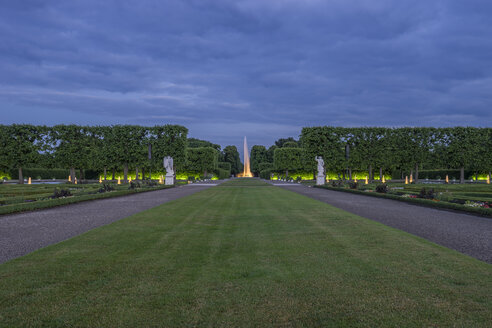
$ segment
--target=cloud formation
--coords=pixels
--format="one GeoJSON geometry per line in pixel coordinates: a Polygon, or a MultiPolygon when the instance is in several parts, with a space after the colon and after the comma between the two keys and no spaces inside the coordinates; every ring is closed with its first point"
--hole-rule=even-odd
{"type": "Polygon", "coordinates": [[[172,123],[187,125],[191,135],[225,145],[241,143],[243,135],[248,135],[249,144],[271,145],[276,138],[299,135],[301,126],[326,125],[355,126],[441,126],[462,125],[489,126],[492,121],[492,20],[492,3],[474,0],[398,1],[237,0],[93,1],[30,1],[6,1],[0,13],[0,104],[3,122],[107,124],[123,123],[148,125],[172,123]]]}

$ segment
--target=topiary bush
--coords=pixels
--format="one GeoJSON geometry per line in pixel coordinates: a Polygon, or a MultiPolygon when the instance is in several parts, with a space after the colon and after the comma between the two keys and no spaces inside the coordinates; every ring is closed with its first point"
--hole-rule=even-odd
{"type": "Polygon", "coordinates": [[[53,199],[55,199],[59,198],[72,196],[72,195],[69,189],[61,189],[55,188],[53,195],[50,197],[53,199]]]}
{"type": "Polygon", "coordinates": [[[350,182],[349,185],[350,189],[359,189],[359,185],[358,182],[357,182],[353,181],[355,182],[350,182]]]}
{"type": "Polygon", "coordinates": [[[425,187],[423,188],[422,188],[418,196],[418,198],[429,199],[436,199],[437,197],[437,196],[434,189],[433,188],[429,189],[426,189],[425,187]]]}
{"type": "Polygon", "coordinates": [[[114,187],[111,185],[107,183],[103,183],[105,184],[102,184],[98,191],[100,193],[109,192],[114,190],[114,187]]]}
{"type": "Polygon", "coordinates": [[[271,178],[271,174],[274,172],[270,169],[266,169],[261,171],[260,172],[260,178],[268,180],[272,179],[271,178]]]}
{"type": "Polygon", "coordinates": [[[332,180],[331,183],[332,186],[335,187],[343,187],[344,185],[343,181],[341,180],[332,180]]]}
{"type": "Polygon", "coordinates": [[[132,181],[131,181],[128,188],[129,190],[133,190],[138,189],[142,187],[142,183],[139,181],[134,180],[132,181]]]}
{"type": "MultiPolygon", "coordinates": [[[[220,169],[222,168],[218,168],[215,170],[216,176],[217,174],[218,179],[225,179],[229,178],[231,174],[230,170],[220,169]]],[[[229,164],[228,162],[227,164],[229,164]]]]}
{"type": "Polygon", "coordinates": [[[377,185],[375,191],[379,193],[386,193],[388,192],[388,188],[387,184],[379,184],[381,185],[377,185]]]}

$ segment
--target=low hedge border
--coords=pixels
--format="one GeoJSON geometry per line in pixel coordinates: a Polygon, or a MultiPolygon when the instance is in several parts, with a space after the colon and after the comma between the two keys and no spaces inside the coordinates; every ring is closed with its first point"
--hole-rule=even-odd
{"type": "Polygon", "coordinates": [[[19,204],[15,204],[0,206],[0,215],[10,214],[19,212],[23,212],[49,208],[65,205],[81,202],[92,200],[103,199],[107,198],[118,197],[136,193],[154,191],[171,188],[174,186],[160,186],[154,188],[144,189],[124,190],[114,191],[103,193],[85,195],[54,199],[45,200],[19,204]]]}
{"type": "Polygon", "coordinates": [[[332,190],[336,191],[352,193],[369,196],[390,199],[414,204],[428,207],[446,209],[450,210],[454,210],[482,216],[487,217],[492,217],[492,209],[482,208],[476,208],[463,205],[440,201],[436,201],[427,199],[417,198],[406,198],[399,196],[391,194],[380,193],[374,192],[368,192],[360,190],[340,188],[328,186],[313,186],[317,188],[332,190]]]}

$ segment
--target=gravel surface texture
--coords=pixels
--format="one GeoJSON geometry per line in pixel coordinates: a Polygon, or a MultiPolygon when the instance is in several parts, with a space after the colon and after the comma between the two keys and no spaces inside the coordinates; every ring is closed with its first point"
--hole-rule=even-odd
{"type": "Polygon", "coordinates": [[[106,225],[113,222],[159,205],[197,192],[211,187],[216,184],[205,184],[197,185],[188,185],[167,189],[139,193],[120,197],[82,202],[53,208],[29,212],[0,216],[0,263],[22,256],[41,248],[73,237],[100,226],[106,225]]]}
{"type": "Polygon", "coordinates": [[[481,260],[492,264],[492,219],[452,211],[429,208],[388,199],[383,199],[367,196],[290,184],[276,184],[275,185],[324,202],[336,207],[361,216],[407,232],[481,260]]]}

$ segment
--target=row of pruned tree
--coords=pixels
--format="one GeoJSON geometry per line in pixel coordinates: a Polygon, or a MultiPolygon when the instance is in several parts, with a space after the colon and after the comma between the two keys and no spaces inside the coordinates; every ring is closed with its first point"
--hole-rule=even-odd
{"type": "Polygon", "coordinates": [[[301,170],[314,172],[316,168],[315,156],[320,156],[324,158],[327,170],[346,174],[351,180],[352,170],[364,170],[369,172],[369,179],[374,179],[374,170],[379,170],[380,178],[384,172],[397,170],[409,172],[418,180],[420,168],[433,169],[451,168],[460,170],[460,181],[464,182],[464,169],[490,174],[492,167],[492,128],[463,127],[443,128],[389,128],[369,127],[353,128],[331,127],[307,127],[303,129],[298,144],[293,140],[285,143],[282,147],[274,149],[273,162],[265,157],[266,149],[262,146],[254,146],[251,155],[252,167],[254,172],[259,173],[259,169],[267,162],[272,163],[272,167],[277,170],[283,170],[288,175],[289,170],[301,170]]]}
{"type": "Polygon", "coordinates": [[[65,168],[70,169],[71,179],[75,180],[76,169],[91,169],[103,172],[106,180],[107,171],[113,171],[113,180],[115,170],[123,168],[124,180],[128,180],[128,171],[134,169],[139,177],[139,170],[143,177],[145,170],[162,169],[162,160],[164,156],[173,156],[175,170],[189,170],[207,173],[218,169],[220,161],[230,162],[230,171],[239,172],[242,167],[236,147],[230,146],[221,151],[220,146],[198,139],[187,138],[188,131],[185,127],[177,125],[168,125],[149,127],[130,125],[98,126],[58,125],[52,127],[21,124],[0,125],[0,171],[15,168],[19,171],[19,183],[23,183],[23,176],[22,169],[33,165],[46,168],[65,168]]]}

